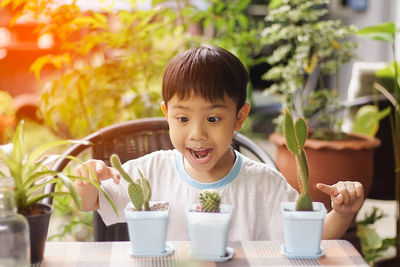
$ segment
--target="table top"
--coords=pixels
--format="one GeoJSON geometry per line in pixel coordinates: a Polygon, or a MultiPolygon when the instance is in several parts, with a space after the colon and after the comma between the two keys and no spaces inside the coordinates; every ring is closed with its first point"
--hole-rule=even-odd
{"type": "Polygon", "coordinates": [[[129,254],[130,242],[47,242],[45,249],[44,260],[35,266],[51,267],[74,266],[94,266],[98,267],[107,266],[196,266],[229,266],[233,267],[260,266],[348,266],[368,266],[368,265],[352,244],[345,240],[323,240],[321,243],[325,251],[325,255],[318,259],[289,259],[282,255],[280,248],[283,241],[242,241],[228,242],[228,246],[234,249],[234,253],[233,258],[225,262],[214,262],[196,261],[190,258],[190,241],[169,241],[174,250],[169,256],[160,258],[153,257],[145,258],[140,258],[134,257],[129,254]]]}

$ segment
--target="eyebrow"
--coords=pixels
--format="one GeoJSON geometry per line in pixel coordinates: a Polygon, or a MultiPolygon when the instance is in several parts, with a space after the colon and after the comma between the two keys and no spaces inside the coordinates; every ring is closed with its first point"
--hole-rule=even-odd
{"type": "MultiPolygon", "coordinates": [[[[220,108],[225,109],[229,108],[226,105],[222,104],[212,104],[208,106],[203,109],[215,109],[220,108]]],[[[171,108],[181,109],[186,110],[191,110],[191,107],[186,106],[179,104],[174,104],[176,105],[172,105],[171,108]]]]}

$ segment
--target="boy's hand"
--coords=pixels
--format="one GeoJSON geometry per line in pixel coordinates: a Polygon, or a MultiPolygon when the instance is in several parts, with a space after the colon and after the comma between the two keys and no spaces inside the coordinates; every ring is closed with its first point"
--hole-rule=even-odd
{"type": "MultiPolygon", "coordinates": [[[[75,175],[88,178],[93,181],[100,183],[100,181],[105,180],[112,178],[115,184],[119,184],[120,177],[119,172],[114,169],[107,166],[103,161],[99,160],[90,160],[84,163],[85,166],[80,166],[75,169],[75,175]],[[98,181],[89,173],[88,169],[96,175],[98,181]]],[[[98,189],[86,180],[76,179],[74,183],[76,191],[82,199],[82,211],[91,211],[95,210],[99,208],[98,199],[98,189]]]]}
{"type": "MultiPolygon", "coordinates": [[[[95,179],[90,173],[87,169],[88,168],[95,174],[99,182],[100,181],[106,180],[112,178],[115,184],[119,184],[120,176],[119,172],[113,168],[107,166],[103,161],[99,160],[90,160],[84,163],[85,164],[87,168],[83,167],[85,166],[80,166],[75,169],[75,175],[78,176],[90,178],[90,179],[95,181],[95,179]]],[[[86,185],[90,183],[87,181],[77,179],[76,184],[81,185],[86,185]]]]}
{"type": "Polygon", "coordinates": [[[361,207],[363,203],[364,199],[364,192],[362,184],[358,182],[344,181],[346,182],[341,181],[331,186],[319,182],[316,186],[319,190],[326,194],[330,195],[332,208],[337,212],[343,215],[354,215],[361,207]]]}

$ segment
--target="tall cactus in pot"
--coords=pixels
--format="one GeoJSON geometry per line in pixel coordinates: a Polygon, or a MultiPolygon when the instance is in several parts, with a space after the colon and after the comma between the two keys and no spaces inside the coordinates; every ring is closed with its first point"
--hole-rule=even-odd
{"type": "Polygon", "coordinates": [[[312,200],[309,194],[309,172],[307,159],[304,148],[304,145],[307,138],[308,128],[306,123],[303,118],[298,118],[294,124],[291,114],[286,108],[284,114],[283,132],[285,137],[287,147],[290,152],[295,156],[297,168],[297,176],[300,190],[300,194],[296,202],[296,210],[301,211],[312,211],[312,200]]]}

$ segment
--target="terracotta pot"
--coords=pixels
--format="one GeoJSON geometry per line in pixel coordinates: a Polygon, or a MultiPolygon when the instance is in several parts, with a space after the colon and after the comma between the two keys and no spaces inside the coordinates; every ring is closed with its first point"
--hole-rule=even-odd
{"type": "MultiPolygon", "coordinates": [[[[365,196],[367,196],[372,183],[373,171],[373,159],[374,149],[380,145],[380,139],[358,135],[350,134],[348,139],[336,141],[329,141],[308,139],[305,144],[305,151],[308,159],[310,176],[309,178],[310,194],[314,201],[320,202],[324,203],[329,212],[331,209],[330,197],[319,191],[315,185],[319,182],[325,183],[330,185],[340,181],[359,181],[364,185],[365,196]]],[[[276,132],[270,135],[269,140],[277,145],[276,165],[292,187],[299,191],[299,187],[297,181],[297,170],[294,156],[286,148],[284,137],[276,132]]]]}

